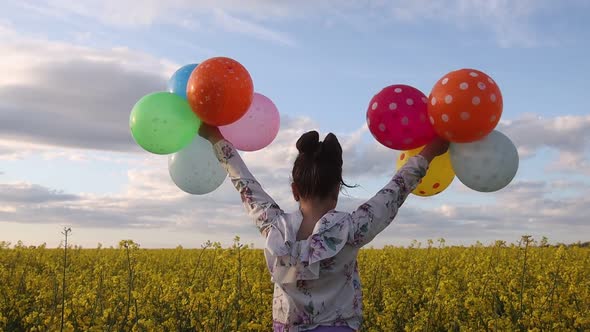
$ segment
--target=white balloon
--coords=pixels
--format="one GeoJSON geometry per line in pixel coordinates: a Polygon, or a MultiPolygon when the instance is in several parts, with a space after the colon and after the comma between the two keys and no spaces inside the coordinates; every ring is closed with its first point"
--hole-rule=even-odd
{"type": "Polygon", "coordinates": [[[502,189],[510,183],[517,173],[519,162],[519,156],[516,148],[510,139],[505,135],[495,130],[486,137],[481,140],[469,143],[452,143],[450,146],[450,155],[452,165],[457,177],[463,184],[472,189],[481,192],[493,192],[502,189]]]}
{"type": "Polygon", "coordinates": [[[188,193],[198,195],[206,194],[211,192],[218,188],[223,182],[227,176],[227,172],[222,167],[214,154],[212,145],[206,140],[198,135],[196,135],[191,144],[176,153],[170,155],[168,161],[169,173],[174,183],[182,190],[188,193]]]}

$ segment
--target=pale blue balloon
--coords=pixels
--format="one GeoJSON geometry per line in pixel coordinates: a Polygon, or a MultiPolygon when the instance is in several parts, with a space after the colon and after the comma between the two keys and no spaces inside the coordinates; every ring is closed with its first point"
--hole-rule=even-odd
{"type": "Polygon", "coordinates": [[[176,71],[171,77],[168,81],[167,84],[168,91],[176,94],[186,99],[187,98],[186,94],[187,84],[190,77],[193,71],[199,64],[187,64],[176,71]]]}
{"type": "Polygon", "coordinates": [[[505,135],[498,131],[494,130],[489,135],[478,141],[467,143],[452,143],[450,146],[450,156],[453,168],[458,179],[469,188],[481,192],[492,192],[497,191],[507,186],[514,178],[518,170],[519,162],[519,158],[517,149],[511,140],[505,135]]]}
{"type": "Polygon", "coordinates": [[[190,194],[201,195],[209,193],[218,188],[224,181],[227,175],[226,171],[220,164],[213,150],[211,143],[200,136],[196,135],[192,142],[186,147],[180,151],[169,156],[168,163],[169,173],[174,183],[182,190],[190,194]]]}

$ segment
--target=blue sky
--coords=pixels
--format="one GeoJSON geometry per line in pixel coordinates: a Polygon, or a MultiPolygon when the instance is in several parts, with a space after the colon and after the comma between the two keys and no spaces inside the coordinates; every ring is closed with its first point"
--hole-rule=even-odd
{"type": "Polygon", "coordinates": [[[283,120],[279,138],[265,151],[244,155],[264,184],[285,207],[295,208],[288,194],[288,175],[295,139],[307,129],[336,132],[345,146],[345,170],[350,181],[363,185],[340,203],[343,209],[350,209],[384,185],[394,169],[395,152],[380,147],[364,128],[365,111],[372,96],[388,84],[410,84],[428,94],[434,82],[448,71],[468,67],[484,70],[498,82],[504,96],[504,113],[499,128],[513,139],[522,157],[518,176],[510,186],[494,194],[472,193],[457,181],[441,196],[425,199],[411,196],[400,215],[398,221],[376,239],[375,244],[407,244],[412,240],[445,237],[448,242],[465,244],[496,239],[516,241],[525,233],[566,242],[589,240],[590,228],[583,216],[588,212],[590,123],[587,92],[590,51],[588,44],[590,3],[586,1],[503,1],[499,0],[375,1],[234,1],[75,1],[55,0],[0,3],[0,102],[0,203],[0,240],[58,245],[60,226],[69,225],[75,230],[73,241],[87,247],[131,237],[146,247],[177,246],[196,247],[207,238],[228,243],[237,233],[250,242],[261,243],[239,205],[238,197],[228,183],[208,197],[189,197],[175,188],[167,177],[166,158],[148,154],[132,145],[126,122],[133,103],[144,94],[164,88],[167,77],[179,66],[217,56],[229,56],[241,62],[251,72],[256,90],[270,97],[278,107],[283,120]]]}

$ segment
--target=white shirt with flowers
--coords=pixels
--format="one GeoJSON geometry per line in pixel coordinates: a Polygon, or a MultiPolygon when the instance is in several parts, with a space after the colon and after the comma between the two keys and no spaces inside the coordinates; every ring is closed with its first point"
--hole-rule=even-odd
{"type": "Polygon", "coordinates": [[[374,196],[351,213],[335,211],[330,211],[319,220],[309,238],[304,240],[295,240],[303,218],[301,212],[285,213],[263,189],[250,172],[231,143],[222,140],[213,146],[217,157],[228,173],[233,184],[240,194],[247,211],[266,240],[264,253],[274,286],[273,311],[273,324],[275,331],[306,331],[320,326],[347,326],[358,331],[362,323],[362,295],[357,260],[358,251],[391,223],[406,198],[426,173],[428,166],[428,161],[419,155],[410,159],[397,173],[389,183],[374,196]]]}

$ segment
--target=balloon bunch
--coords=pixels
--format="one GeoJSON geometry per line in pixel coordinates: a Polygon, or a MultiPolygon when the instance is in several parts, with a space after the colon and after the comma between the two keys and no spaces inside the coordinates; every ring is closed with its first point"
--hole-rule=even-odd
{"type": "Polygon", "coordinates": [[[130,130],[135,141],[143,148],[152,153],[169,155],[168,162],[169,173],[174,183],[185,192],[198,195],[212,192],[222,184],[227,174],[217,160],[210,143],[197,134],[202,123],[218,127],[225,139],[231,142],[240,151],[256,151],[268,146],[277,135],[280,124],[279,112],[271,100],[261,94],[254,92],[252,79],[248,71],[238,62],[232,59],[223,57],[215,57],[198,64],[188,64],[177,70],[168,81],[168,91],[149,94],[140,99],[132,109],[130,117],[130,130]]]}
{"type": "Polygon", "coordinates": [[[499,87],[493,79],[483,72],[472,69],[462,69],[445,74],[434,86],[428,98],[417,89],[406,85],[393,85],[385,88],[371,99],[367,113],[367,123],[370,131],[377,141],[389,148],[402,151],[397,162],[398,169],[404,165],[410,157],[419,153],[425,145],[438,136],[451,142],[449,151],[433,160],[427,173],[413,193],[420,196],[430,196],[440,193],[450,185],[456,175],[463,184],[474,190],[482,192],[492,192],[502,189],[512,181],[518,169],[519,159],[516,147],[508,137],[495,129],[501,117],[503,106],[502,96],[499,87]]]}

